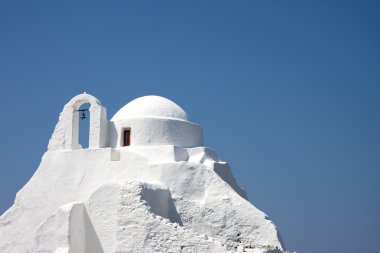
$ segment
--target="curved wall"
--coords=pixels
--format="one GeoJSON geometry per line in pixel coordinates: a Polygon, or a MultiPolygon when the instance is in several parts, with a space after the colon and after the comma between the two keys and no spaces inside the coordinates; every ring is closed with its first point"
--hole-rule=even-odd
{"type": "Polygon", "coordinates": [[[166,145],[173,145],[185,148],[203,146],[203,133],[202,128],[198,125],[190,122],[166,118],[140,117],[142,118],[132,118],[116,121],[110,121],[110,146],[116,148],[122,147],[123,129],[131,129],[130,146],[143,146],[166,145]]]}

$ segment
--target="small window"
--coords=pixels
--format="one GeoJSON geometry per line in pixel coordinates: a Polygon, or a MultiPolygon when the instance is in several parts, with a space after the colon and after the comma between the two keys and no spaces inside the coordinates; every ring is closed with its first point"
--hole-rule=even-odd
{"type": "Polygon", "coordinates": [[[130,146],[130,137],[131,129],[124,129],[123,131],[122,146],[130,146]]]}

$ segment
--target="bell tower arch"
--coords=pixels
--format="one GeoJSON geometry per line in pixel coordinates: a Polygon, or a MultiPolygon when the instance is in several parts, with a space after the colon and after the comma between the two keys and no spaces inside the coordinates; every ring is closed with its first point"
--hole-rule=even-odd
{"type": "Polygon", "coordinates": [[[53,134],[49,142],[48,150],[69,149],[82,149],[78,142],[79,132],[79,114],[78,110],[82,104],[89,103],[90,105],[89,112],[91,116],[90,118],[89,141],[89,148],[93,149],[106,147],[108,143],[108,123],[106,115],[106,108],[102,106],[99,100],[92,95],[84,93],[76,96],[69,101],[64,107],[61,113],[53,134]]]}

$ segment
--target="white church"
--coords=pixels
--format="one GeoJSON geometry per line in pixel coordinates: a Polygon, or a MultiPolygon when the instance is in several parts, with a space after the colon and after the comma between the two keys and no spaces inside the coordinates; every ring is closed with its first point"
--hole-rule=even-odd
{"type": "Polygon", "coordinates": [[[76,96],[65,105],[39,166],[31,179],[17,194],[13,205],[0,218],[0,253],[76,253],[191,252],[234,252],[279,253],[285,252],[284,244],[276,227],[263,212],[254,207],[247,199],[245,191],[238,186],[227,163],[220,160],[213,150],[204,146],[202,128],[190,120],[186,112],[174,102],[160,96],[146,96],[135,99],[124,106],[108,121],[106,110],[95,96],[84,93],[76,96]],[[88,103],[90,107],[89,147],[84,149],[78,142],[79,121],[85,111],[79,107],[88,103]]]}

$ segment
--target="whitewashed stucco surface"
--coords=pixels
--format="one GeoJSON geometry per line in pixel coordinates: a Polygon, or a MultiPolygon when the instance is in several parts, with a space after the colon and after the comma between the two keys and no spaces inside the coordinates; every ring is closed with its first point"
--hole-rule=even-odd
{"type": "MultiPolygon", "coordinates": [[[[128,114],[123,111],[116,119],[113,126],[106,120],[105,110],[97,99],[87,94],[79,97],[81,102],[92,100],[99,113],[98,122],[94,122],[93,136],[98,141],[88,149],[78,147],[72,133],[76,123],[70,115],[74,110],[66,105],[50,141],[48,150],[44,155],[38,169],[29,181],[17,194],[14,205],[0,217],[0,252],[56,252],[185,252],[264,252],[279,253],[285,250],[276,226],[271,222],[265,214],[256,208],[247,200],[245,192],[238,186],[227,163],[220,160],[212,149],[203,147],[203,140],[200,126],[198,132],[181,132],[173,133],[162,131],[154,132],[159,136],[154,143],[141,141],[135,145],[132,135],[131,146],[121,148],[117,143],[120,138],[118,134],[124,123],[129,125],[128,114]],[[171,139],[161,135],[172,135],[171,139]],[[198,141],[191,142],[191,137],[198,141]]],[[[176,104],[165,101],[160,110],[153,110],[154,116],[148,114],[150,108],[140,108],[141,114],[135,114],[129,119],[148,120],[151,124],[149,132],[156,126],[171,126],[176,120],[191,125],[186,113],[176,104]],[[173,120],[166,116],[172,115],[173,120]]],[[[133,125],[133,132],[146,131],[143,123],[141,130],[137,125],[133,125]]],[[[160,107],[153,102],[150,106],[160,107]]],[[[163,101],[156,97],[152,100],[163,101]]]]}

